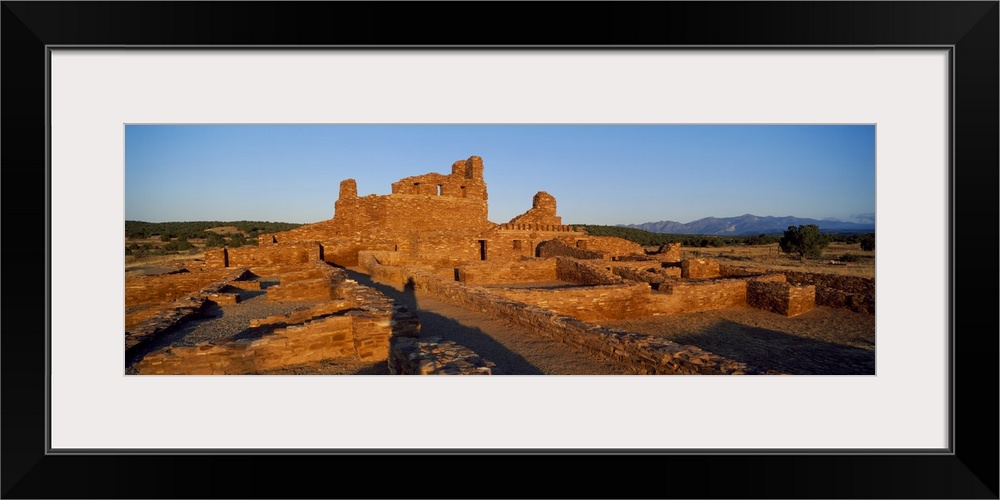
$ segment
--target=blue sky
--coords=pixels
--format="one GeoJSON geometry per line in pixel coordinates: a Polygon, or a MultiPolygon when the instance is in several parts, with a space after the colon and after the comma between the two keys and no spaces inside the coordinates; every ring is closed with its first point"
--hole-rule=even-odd
{"type": "Polygon", "coordinates": [[[685,223],[708,216],[727,217],[749,213],[760,216],[790,216],[857,221],[875,213],[875,127],[871,125],[270,125],[126,125],[125,130],[125,219],[153,222],[208,220],[255,220],[306,223],[332,219],[341,179],[356,178],[359,195],[390,193],[391,183],[404,177],[432,172],[449,173],[452,162],[477,155],[483,158],[491,222],[503,223],[529,209],[534,193],[544,190],[556,197],[558,213],[567,224],[625,224],[669,220],[685,223]]]}

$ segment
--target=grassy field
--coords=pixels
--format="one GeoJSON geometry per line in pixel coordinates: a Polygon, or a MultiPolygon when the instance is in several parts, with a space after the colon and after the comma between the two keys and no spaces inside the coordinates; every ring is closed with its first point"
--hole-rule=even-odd
{"type": "MultiPolygon", "coordinates": [[[[682,258],[706,258],[717,259],[722,263],[745,267],[765,267],[773,269],[845,275],[875,278],[875,251],[862,251],[859,244],[831,243],[823,252],[822,259],[810,259],[802,260],[796,255],[785,254],[779,249],[778,243],[766,245],[748,245],[694,248],[682,247],[682,258]],[[853,256],[846,259],[857,259],[852,262],[843,260],[845,255],[853,256]]],[[[646,247],[650,250],[655,250],[655,247],[646,247]]]]}

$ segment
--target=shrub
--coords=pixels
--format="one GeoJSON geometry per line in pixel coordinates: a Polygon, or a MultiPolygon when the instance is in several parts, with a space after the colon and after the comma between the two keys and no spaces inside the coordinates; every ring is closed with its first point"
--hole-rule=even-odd
{"type": "Polygon", "coordinates": [[[159,239],[163,242],[169,242],[171,239],[171,235],[166,233],[164,233],[160,235],[159,239]]]}
{"type": "Polygon", "coordinates": [[[867,251],[875,251],[875,234],[868,234],[863,236],[860,240],[860,245],[862,250],[867,251]]]}
{"type": "Polygon", "coordinates": [[[818,225],[812,224],[809,225],[789,226],[779,241],[779,246],[784,253],[796,253],[802,258],[816,258],[820,257],[824,248],[830,244],[830,237],[820,233],[818,225]]]}
{"type": "Polygon", "coordinates": [[[188,250],[194,248],[194,246],[184,238],[179,238],[178,240],[172,241],[163,246],[163,249],[170,252],[188,250]]]}
{"type": "Polygon", "coordinates": [[[220,247],[225,246],[225,241],[222,236],[213,232],[209,232],[205,242],[205,246],[209,248],[220,247]]]}
{"type": "Polygon", "coordinates": [[[861,260],[861,257],[857,255],[847,253],[849,254],[844,254],[840,256],[837,260],[841,261],[842,262],[857,262],[861,260]]]}

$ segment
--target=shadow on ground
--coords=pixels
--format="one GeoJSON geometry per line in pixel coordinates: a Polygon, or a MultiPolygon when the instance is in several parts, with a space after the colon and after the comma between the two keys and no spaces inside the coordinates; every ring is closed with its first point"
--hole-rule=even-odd
{"type": "Polygon", "coordinates": [[[826,375],[875,375],[875,351],[868,350],[801,337],[763,328],[745,325],[727,320],[722,320],[697,331],[673,337],[674,342],[692,345],[746,363],[749,367],[760,371],[773,370],[791,374],[826,375]]]}
{"type": "Polygon", "coordinates": [[[416,313],[421,324],[421,337],[430,337],[434,336],[453,341],[474,351],[481,356],[496,364],[493,375],[539,375],[544,374],[540,369],[518,354],[512,351],[478,328],[466,325],[440,314],[420,308],[411,284],[402,291],[373,281],[370,276],[345,268],[350,278],[365,286],[375,289],[393,300],[397,304],[406,306],[409,310],[416,313]]]}

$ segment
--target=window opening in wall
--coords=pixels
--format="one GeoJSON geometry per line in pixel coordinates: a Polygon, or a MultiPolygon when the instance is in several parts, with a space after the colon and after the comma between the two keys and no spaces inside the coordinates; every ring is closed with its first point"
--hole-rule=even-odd
{"type": "Polygon", "coordinates": [[[466,187],[464,186],[460,186],[461,193],[461,197],[465,198],[466,196],[466,187]]]}
{"type": "Polygon", "coordinates": [[[513,249],[516,250],[521,250],[522,246],[522,244],[521,240],[513,240],[513,249]]]}
{"type": "Polygon", "coordinates": [[[437,195],[440,196],[441,196],[442,192],[442,186],[443,185],[439,184],[437,186],[437,195]]]}
{"type": "Polygon", "coordinates": [[[479,244],[480,256],[480,260],[485,261],[487,257],[487,249],[486,240],[478,240],[479,244]]]}
{"type": "Polygon", "coordinates": [[[416,192],[419,190],[420,183],[419,182],[415,182],[413,185],[415,193],[416,192]]]}

